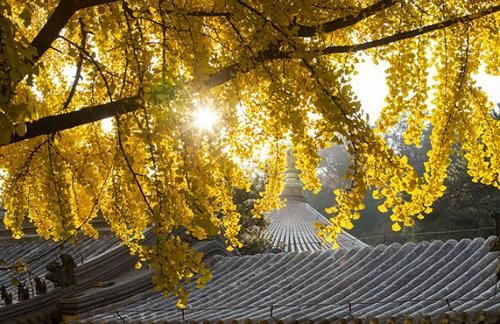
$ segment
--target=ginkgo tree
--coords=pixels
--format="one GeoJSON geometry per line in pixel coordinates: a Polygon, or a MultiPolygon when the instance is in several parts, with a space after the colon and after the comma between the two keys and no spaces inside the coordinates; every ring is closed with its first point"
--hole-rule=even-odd
{"type": "Polygon", "coordinates": [[[468,173],[477,181],[500,188],[500,124],[489,115],[492,105],[472,77],[480,70],[498,76],[500,51],[498,27],[499,7],[497,0],[295,0],[185,0],[181,1],[99,0],[0,0],[0,162],[5,223],[16,238],[22,237],[23,222],[32,221],[41,237],[58,241],[73,237],[80,231],[93,238],[98,235],[90,222],[100,211],[118,238],[153,269],[156,288],[186,298],[182,283],[195,277],[201,286],[210,276],[202,261],[202,255],[191,249],[185,238],[205,239],[223,233],[230,249],[238,246],[239,215],[232,198],[233,188],[249,188],[251,171],[243,167],[250,163],[264,169],[270,177],[260,200],[254,205],[256,217],[278,206],[285,164],[285,152],[291,142],[305,187],[316,192],[321,187],[315,171],[320,161],[319,150],[333,143],[346,143],[354,162],[346,175],[348,186],[337,191],[330,224],[319,227],[319,235],[331,243],[342,229],[351,229],[363,206],[362,199],[368,189],[373,189],[374,198],[384,201],[379,210],[389,213],[396,231],[431,212],[433,202],[445,192],[444,181],[454,144],[458,142],[468,163],[468,173]],[[349,84],[362,54],[375,62],[388,62],[387,81],[389,93],[376,129],[371,129],[349,84]],[[386,145],[381,134],[396,124],[402,114],[409,116],[405,142],[419,146],[422,130],[432,123],[431,147],[423,176],[418,176],[404,156],[399,156],[386,145]],[[197,127],[196,111],[210,112],[212,127],[197,127]],[[151,245],[141,244],[146,234],[157,237],[151,245]]]}

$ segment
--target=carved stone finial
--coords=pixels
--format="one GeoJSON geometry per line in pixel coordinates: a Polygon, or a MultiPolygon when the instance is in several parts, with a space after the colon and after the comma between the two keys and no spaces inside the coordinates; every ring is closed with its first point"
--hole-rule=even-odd
{"type": "Polygon", "coordinates": [[[0,296],[2,300],[3,300],[6,305],[12,304],[12,294],[7,292],[6,287],[2,285],[0,288],[0,296]]]}
{"type": "Polygon", "coordinates": [[[500,213],[495,211],[491,211],[489,215],[493,218],[495,225],[496,239],[491,243],[490,250],[492,252],[500,252],[500,213]]]}
{"type": "Polygon", "coordinates": [[[47,291],[47,286],[45,281],[37,276],[34,277],[35,284],[35,288],[37,295],[45,294],[47,291]]]}
{"type": "Polygon", "coordinates": [[[60,256],[62,264],[56,261],[50,262],[46,267],[49,273],[46,275],[46,279],[54,283],[55,286],[60,287],[67,287],[76,284],[75,271],[76,265],[73,259],[70,255],[64,253],[60,256]]]}
{"type": "Polygon", "coordinates": [[[21,282],[19,282],[17,287],[18,289],[18,299],[19,301],[28,300],[30,297],[29,289],[23,285],[25,284],[21,282]]]}
{"type": "Polygon", "coordinates": [[[492,211],[491,210],[490,215],[493,219],[495,224],[495,230],[497,238],[500,238],[500,212],[496,211],[492,211]]]}
{"type": "Polygon", "coordinates": [[[287,199],[287,200],[306,201],[303,191],[303,185],[299,177],[300,172],[295,166],[295,158],[291,149],[287,153],[287,168],[285,174],[285,183],[284,188],[280,196],[287,199]]]}
{"type": "MultiPolygon", "coordinates": [[[[496,237],[494,241],[492,243],[490,247],[490,251],[495,252],[500,252],[500,213],[496,211],[492,211],[491,210],[490,215],[494,220],[495,225],[496,237]]],[[[500,281],[500,254],[497,260],[497,266],[495,271],[497,279],[497,281],[500,281]]]]}

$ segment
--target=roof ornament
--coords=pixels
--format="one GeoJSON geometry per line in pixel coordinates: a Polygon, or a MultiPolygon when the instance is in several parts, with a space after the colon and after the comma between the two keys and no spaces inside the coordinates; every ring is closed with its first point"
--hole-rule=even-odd
{"type": "MultiPolygon", "coordinates": [[[[323,224],[328,224],[329,220],[307,203],[304,193],[303,184],[299,177],[300,172],[295,166],[296,161],[291,149],[287,153],[287,167],[285,173],[285,182],[283,190],[279,197],[286,200],[285,206],[280,209],[272,211],[266,216],[270,223],[264,234],[266,238],[270,239],[274,248],[287,252],[297,252],[309,250],[311,251],[327,249],[330,245],[324,245],[320,238],[317,236],[314,224],[318,223],[323,224]]],[[[346,248],[357,247],[363,247],[367,245],[344,231],[338,239],[340,247],[346,248]]]]}
{"type": "Polygon", "coordinates": [[[45,294],[47,291],[47,287],[46,282],[42,279],[35,275],[34,278],[35,284],[35,288],[37,295],[45,294]]]}
{"type": "Polygon", "coordinates": [[[500,252],[500,213],[495,211],[491,211],[490,214],[490,215],[493,219],[495,224],[495,232],[496,238],[492,243],[490,250],[493,252],[500,252]]]}
{"type": "MultiPolygon", "coordinates": [[[[494,220],[495,225],[496,237],[494,241],[492,243],[490,247],[490,251],[495,252],[500,252],[500,213],[496,211],[491,211],[490,215],[494,220]]],[[[500,256],[499,256],[497,261],[497,265],[495,273],[496,273],[497,282],[500,281],[500,256]]],[[[496,296],[496,292],[495,290],[495,294],[496,296]]]]}
{"type": "Polygon", "coordinates": [[[285,173],[285,185],[280,197],[289,200],[301,201],[305,202],[306,200],[304,194],[303,185],[301,181],[299,176],[300,172],[295,166],[295,162],[296,160],[293,154],[292,149],[287,151],[287,167],[285,173]]]}
{"type": "Polygon", "coordinates": [[[7,305],[12,304],[13,298],[12,293],[8,293],[5,286],[2,285],[0,288],[0,297],[4,302],[7,305]]]}
{"type": "Polygon", "coordinates": [[[76,264],[72,257],[69,254],[63,253],[60,256],[62,264],[56,261],[50,262],[47,266],[48,274],[46,275],[46,279],[52,281],[56,287],[68,287],[72,285],[76,284],[75,273],[76,264]]]}
{"type": "Polygon", "coordinates": [[[28,288],[26,287],[25,286],[23,282],[18,282],[17,288],[18,294],[18,301],[28,300],[30,297],[30,293],[28,288]]]}

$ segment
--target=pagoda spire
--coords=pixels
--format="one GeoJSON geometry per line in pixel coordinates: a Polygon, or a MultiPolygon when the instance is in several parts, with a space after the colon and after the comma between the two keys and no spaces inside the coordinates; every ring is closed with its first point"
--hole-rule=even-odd
{"type": "Polygon", "coordinates": [[[305,202],[306,200],[304,194],[303,185],[299,177],[300,172],[295,166],[295,158],[292,152],[291,148],[287,153],[287,167],[285,173],[285,185],[280,197],[288,200],[301,201],[305,202]]]}
{"type": "MultiPolygon", "coordinates": [[[[320,238],[316,234],[316,230],[314,226],[317,223],[326,225],[329,224],[329,220],[307,203],[304,193],[304,187],[299,177],[300,172],[295,165],[296,160],[291,149],[287,153],[287,167],[285,172],[285,181],[284,188],[280,195],[281,198],[287,200],[285,204],[282,208],[270,211],[267,215],[269,223],[264,235],[272,242],[272,246],[287,252],[296,251],[313,251],[326,249],[331,247],[331,245],[324,245],[320,238]]],[[[339,246],[349,248],[357,246],[361,247],[367,245],[346,232],[341,232],[338,238],[338,242],[339,246]]]]}

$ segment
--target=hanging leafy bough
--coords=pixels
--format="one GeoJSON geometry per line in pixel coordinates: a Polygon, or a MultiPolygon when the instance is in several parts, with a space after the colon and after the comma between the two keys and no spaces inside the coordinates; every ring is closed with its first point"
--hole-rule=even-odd
{"type": "Polygon", "coordinates": [[[185,237],[205,239],[223,232],[230,249],[238,246],[239,217],[232,195],[235,188],[249,188],[250,171],[243,167],[251,163],[267,170],[270,179],[253,211],[257,217],[278,206],[288,141],[293,145],[305,187],[316,192],[320,187],[315,170],[320,161],[318,150],[334,143],[347,142],[354,162],[347,175],[349,186],[336,192],[337,205],[332,210],[332,224],[319,227],[322,238],[333,243],[342,229],[351,229],[363,206],[362,200],[366,190],[375,188],[374,197],[383,200],[380,212],[390,212],[395,231],[430,212],[434,201],[442,195],[453,144],[460,141],[468,162],[469,172],[476,181],[499,187],[499,123],[488,115],[492,105],[471,78],[482,65],[487,73],[499,75],[498,6],[495,1],[390,0],[360,1],[350,4],[340,1],[290,1],[227,0],[168,2],[97,0],[34,1],[0,0],[0,135],[5,225],[20,239],[25,218],[34,223],[41,238],[59,241],[71,238],[79,231],[96,238],[98,234],[89,222],[100,210],[114,232],[139,258],[153,268],[157,289],[180,296],[180,305],[186,305],[186,293],[181,283],[195,278],[201,286],[210,278],[199,253],[190,248],[185,237]],[[371,130],[349,85],[361,52],[390,64],[387,80],[390,92],[377,130],[371,130]],[[405,158],[388,148],[380,133],[396,124],[401,115],[408,115],[407,142],[418,146],[423,127],[433,123],[432,146],[424,175],[419,177],[405,158]],[[194,124],[196,110],[211,107],[218,119],[214,128],[202,130],[194,124]],[[141,244],[147,228],[158,238],[152,245],[141,244]],[[436,67],[435,85],[428,83],[429,67],[436,67]],[[435,93],[429,106],[429,93],[435,93]]]}

